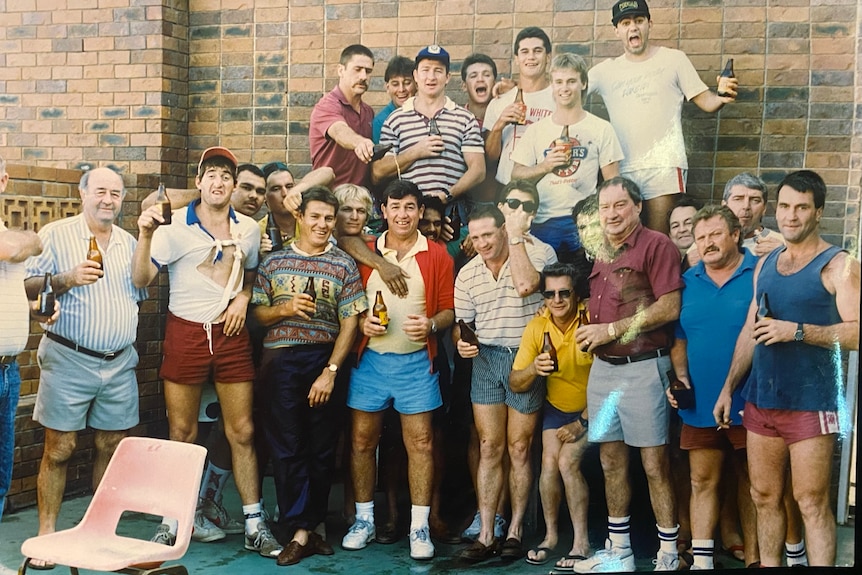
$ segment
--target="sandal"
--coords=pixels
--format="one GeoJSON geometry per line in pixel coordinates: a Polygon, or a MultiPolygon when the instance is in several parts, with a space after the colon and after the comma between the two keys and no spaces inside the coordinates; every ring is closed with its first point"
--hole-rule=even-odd
{"type": "Polygon", "coordinates": [[[567,555],[559,559],[550,573],[552,575],[566,575],[572,573],[573,567],[576,563],[588,559],[585,556],[576,554],[567,554],[567,555]]]}
{"type": "Polygon", "coordinates": [[[55,563],[46,560],[31,558],[28,563],[28,567],[35,570],[51,570],[55,568],[55,563]]]}
{"type": "Polygon", "coordinates": [[[745,558],[744,547],[741,543],[736,545],[732,545],[728,547],[722,547],[722,551],[731,556],[738,561],[744,562],[745,558]]]}
{"type": "Polygon", "coordinates": [[[525,559],[528,564],[535,565],[545,565],[550,559],[550,553],[553,548],[545,547],[538,547],[530,550],[525,559]],[[531,553],[534,557],[529,557],[531,553]]]}

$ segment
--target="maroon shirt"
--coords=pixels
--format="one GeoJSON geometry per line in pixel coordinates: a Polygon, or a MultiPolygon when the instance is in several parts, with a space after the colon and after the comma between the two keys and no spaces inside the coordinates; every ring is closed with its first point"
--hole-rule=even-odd
{"type": "MultiPolygon", "coordinates": [[[[610,262],[597,257],[590,278],[590,323],[608,323],[632,316],[651,305],[665,294],[682,289],[683,283],[681,276],[679,251],[667,236],[639,225],[625,241],[620,253],[610,262]]],[[[611,343],[598,347],[595,352],[597,356],[629,356],[668,347],[672,344],[672,322],[651,331],[640,334],[631,341],[623,343],[618,339],[611,343]]]]}
{"type": "Polygon", "coordinates": [[[372,132],[373,109],[367,104],[361,101],[359,114],[354,110],[338,86],[322,97],[314,107],[310,118],[309,141],[313,169],[328,166],[335,171],[335,180],[332,187],[345,183],[352,183],[364,186],[368,185],[369,166],[361,161],[352,150],[348,150],[338,145],[327,133],[330,127],[338,121],[343,121],[356,133],[371,140],[372,132]]]}

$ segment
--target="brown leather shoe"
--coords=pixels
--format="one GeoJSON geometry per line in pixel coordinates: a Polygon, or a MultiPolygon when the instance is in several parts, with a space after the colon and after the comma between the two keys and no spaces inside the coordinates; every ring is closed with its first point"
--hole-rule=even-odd
{"type": "MultiPolygon", "coordinates": [[[[301,544],[297,540],[292,540],[280,553],[277,558],[277,564],[280,566],[287,566],[297,564],[304,558],[310,555],[308,547],[301,544]]],[[[309,536],[309,542],[312,540],[309,536]]]]}
{"type": "Polygon", "coordinates": [[[335,554],[331,545],[316,532],[311,532],[306,546],[307,552],[306,556],[310,556],[316,554],[327,556],[335,554]]]}
{"type": "Polygon", "coordinates": [[[463,549],[456,554],[456,558],[462,561],[470,563],[478,563],[484,561],[493,557],[499,553],[499,547],[496,538],[490,545],[486,546],[476,539],[469,547],[463,549]]]}

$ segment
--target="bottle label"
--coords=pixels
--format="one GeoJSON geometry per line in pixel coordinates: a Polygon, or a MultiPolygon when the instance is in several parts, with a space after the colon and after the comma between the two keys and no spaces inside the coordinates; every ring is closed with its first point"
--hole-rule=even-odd
{"type": "Polygon", "coordinates": [[[379,311],[374,314],[379,318],[380,322],[380,325],[384,326],[388,326],[389,322],[388,312],[386,311],[379,311]]]}

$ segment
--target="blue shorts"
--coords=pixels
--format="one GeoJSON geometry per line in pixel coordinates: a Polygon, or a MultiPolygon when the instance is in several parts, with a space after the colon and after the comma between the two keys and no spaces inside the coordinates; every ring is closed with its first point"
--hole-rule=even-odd
{"type": "Polygon", "coordinates": [[[558,429],[564,426],[572,423],[578,420],[583,411],[569,412],[561,411],[546,400],[543,406],[542,421],[542,431],[554,429],[558,429]]]}
{"type": "Polygon", "coordinates": [[[571,216],[552,218],[544,222],[540,223],[533,222],[530,228],[530,233],[537,238],[553,247],[561,262],[565,260],[560,253],[568,254],[573,253],[581,247],[581,243],[576,225],[571,216]]]}
{"type": "Polygon", "coordinates": [[[352,370],[347,400],[348,407],[360,411],[372,413],[381,411],[392,405],[398,413],[409,415],[433,411],[442,405],[438,374],[431,372],[431,366],[426,349],[407,354],[380,353],[367,349],[362,354],[358,366],[352,370]]]}

